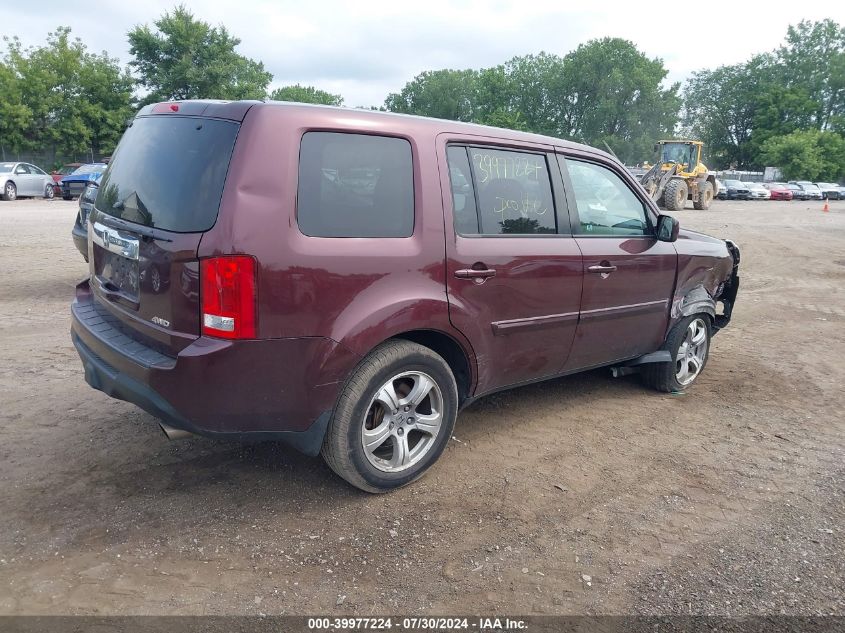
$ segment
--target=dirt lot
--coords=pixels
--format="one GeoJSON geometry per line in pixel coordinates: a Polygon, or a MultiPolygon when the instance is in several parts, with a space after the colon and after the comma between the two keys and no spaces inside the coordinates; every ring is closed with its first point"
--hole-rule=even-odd
{"type": "Polygon", "coordinates": [[[706,372],[688,395],[660,395],[642,388],[636,376],[614,379],[602,370],[488,397],[460,415],[454,439],[433,471],[415,485],[386,496],[368,496],[345,485],[320,462],[270,443],[245,445],[201,439],[169,444],[149,415],[88,388],[69,338],[68,302],[87,269],[69,239],[77,203],[26,201],[0,204],[0,614],[113,614],[402,613],[665,614],[845,614],[845,202],[833,202],[827,214],[819,203],[717,202],[709,212],[678,212],[682,225],[738,241],[743,255],[741,295],[732,325],[716,337],[706,372]]]}

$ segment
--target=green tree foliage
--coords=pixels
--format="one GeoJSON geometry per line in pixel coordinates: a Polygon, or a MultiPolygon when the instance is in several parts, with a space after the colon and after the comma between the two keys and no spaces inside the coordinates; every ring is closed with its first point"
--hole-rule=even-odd
{"type": "Polygon", "coordinates": [[[79,39],[70,39],[70,28],[62,27],[49,34],[46,45],[23,50],[18,39],[5,39],[7,47],[0,72],[0,84],[5,84],[0,93],[0,112],[10,111],[14,122],[0,121],[3,144],[8,137],[10,146],[17,151],[24,149],[42,149],[46,146],[54,146],[59,153],[68,155],[85,152],[104,153],[113,149],[132,113],[132,90],[134,83],[129,74],[118,65],[118,61],[104,53],[92,55],[79,39]],[[12,128],[7,136],[6,125],[12,128]]]}
{"type": "Polygon", "coordinates": [[[607,38],[589,42],[563,58],[547,53],[515,57],[500,66],[478,70],[440,70],[421,73],[404,87],[401,92],[389,95],[385,103],[388,110],[462,121],[472,121],[577,140],[599,146],[606,141],[622,159],[644,160],[657,137],[669,135],[674,128],[680,107],[679,86],[662,87],[667,72],[661,60],[647,58],[629,41],[607,38]]]}
{"type": "Polygon", "coordinates": [[[389,111],[427,116],[465,122],[474,121],[477,107],[478,73],[473,70],[453,70],[447,69],[423,72],[406,84],[400,92],[389,94],[384,104],[389,111]]]}
{"type": "Polygon", "coordinates": [[[330,93],[316,88],[312,86],[304,86],[297,84],[279,88],[273,91],[268,97],[272,100],[338,106],[342,106],[344,101],[342,96],[330,93]]]}
{"type": "Polygon", "coordinates": [[[167,12],[154,23],[155,31],[147,25],[134,27],[128,34],[130,53],[135,57],[130,63],[140,77],[139,83],[149,92],[142,102],[151,103],[156,101],[211,98],[216,99],[263,99],[273,75],[265,71],[263,64],[238,54],[235,50],[241,40],[230,35],[225,27],[212,27],[208,23],[194,18],[188,9],[181,5],[171,12],[167,12]]]}
{"type": "Polygon", "coordinates": [[[663,87],[667,72],[661,59],[650,59],[628,41],[616,38],[607,38],[592,41],[580,46],[564,58],[564,78],[562,84],[564,101],[561,134],[568,138],[580,139],[591,145],[601,146],[606,142],[621,159],[630,162],[638,162],[651,157],[654,141],[662,137],[671,136],[676,125],[681,105],[680,84],[663,87]]]}
{"type": "MultiPolygon", "coordinates": [[[[688,133],[704,140],[709,151],[708,160],[711,167],[763,168],[773,156],[772,151],[764,151],[764,147],[778,146],[768,142],[802,130],[845,131],[845,30],[832,20],[818,22],[805,22],[789,27],[784,45],[773,53],[757,55],[747,62],[694,73],[684,91],[684,126],[688,133]]],[[[807,139],[799,135],[789,140],[794,145],[800,138],[807,139]]]]}
{"type": "Polygon", "coordinates": [[[811,129],[795,131],[787,135],[770,137],[762,146],[762,160],[771,165],[778,165],[786,178],[795,180],[826,181],[835,181],[845,176],[845,138],[834,132],[811,129]]]}
{"type": "Polygon", "coordinates": [[[776,52],[783,71],[782,75],[786,86],[797,88],[805,93],[815,106],[812,118],[814,127],[820,130],[845,127],[845,28],[830,19],[817,22],[804,21],[788,28],[785,44],[776,52]]]}

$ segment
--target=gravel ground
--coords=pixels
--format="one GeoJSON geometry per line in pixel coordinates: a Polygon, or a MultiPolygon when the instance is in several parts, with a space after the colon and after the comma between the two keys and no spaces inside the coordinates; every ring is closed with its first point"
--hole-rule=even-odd
{"type": "Polygon", "coordinates": [[[813,615],[845,613],[845,361],[845,202],[832,202],[829,214],[818,203],[716,202],[708,212],[679,211],[681,225],[737,241],[743,251],[742,286],[732,325],[715,338],[707,370],[686,395],[657,394],[642,387],[636,376],[612,379],[607,371],[595,371],[484,398],[460,415],[454,437],[437,466],[415,485],[382,497],[359,493],[334,476],[322,462],[270,443],[247,445],[201,439],[169,444],[148,414],[89,389],[69,339],[68,303],[87,269],[69,239],[76,203],[23,200],[0,207],[0,614],[354,614],[425,613],[813,615]]]}

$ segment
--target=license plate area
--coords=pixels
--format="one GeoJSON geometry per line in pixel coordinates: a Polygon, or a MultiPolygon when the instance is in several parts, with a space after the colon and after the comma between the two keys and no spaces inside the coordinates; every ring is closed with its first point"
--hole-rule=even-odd
{"type": "Polygon", "coordinates": [[[139,308],[139,240],[131,234],[95,222],[92,226],[93,258],[93,270],[97,288],[110,300],[125,304],[135,309],[139,308]]]}

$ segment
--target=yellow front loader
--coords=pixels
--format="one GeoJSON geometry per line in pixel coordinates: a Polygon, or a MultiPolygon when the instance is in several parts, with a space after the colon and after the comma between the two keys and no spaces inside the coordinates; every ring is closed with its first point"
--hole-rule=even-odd
{"type": "Polygon", "coordinates": [[[708,209],[717,192],[715,176],[708,174],[708,169],[701,161],[703,143],[699,141],[683,140],[661,140],[655,146],[655,151],[658,155],[657,161],[643,176],[641,180],[642,185],[659,206],[668,210],[680,210],[684,208],[687,200],[692,200],[695,209],[703,210],[708,209]]]}

